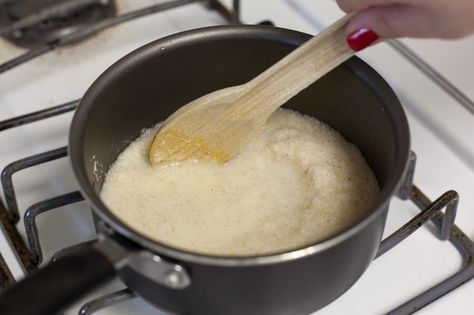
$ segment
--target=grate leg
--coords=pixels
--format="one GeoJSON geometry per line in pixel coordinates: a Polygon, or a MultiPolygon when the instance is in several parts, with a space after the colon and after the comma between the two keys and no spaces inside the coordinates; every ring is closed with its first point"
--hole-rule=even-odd
{"type": "Polygon", "coordinates": [[[137,296],[129,289],[125,289],[109,294],[108,294],[90,301],[82,306],[78,314],[81,315],[90,315],[100,310],[119,303],[127,300],[135,298],[137,296]]]}
{"type": "Polygon", "coordinates": [[[31,260],[36,264],[40,264],[43,259],[42,251],[37,227],[36,222],[36,217],[40,214],[56,208],[75,203],[84,200],[80,192],[76,191],[71,193],[66,194],[43,201],[40,202],[31,206],[25,211],[24,220],[25,229],[30,249],[31,260]]]}

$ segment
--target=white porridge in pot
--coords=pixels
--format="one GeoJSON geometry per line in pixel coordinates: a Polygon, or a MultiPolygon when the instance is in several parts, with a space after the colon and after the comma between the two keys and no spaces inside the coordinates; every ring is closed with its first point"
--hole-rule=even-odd
{"type": "Polygon", "coordinates": [[[137,231],[158,242],[192,252],[222,256],[244,256],[259,255],[284,251],[315,243],[337,233],[351,225],[365,214],[380,192],[374,175],[357,148],[345,140],[338,132],[314,118],[286,109],[279,109],[271,116],[262,130],[245,148],[239,155],[224,165],[189,162],[163,168],[153,168],[148,161],[148,151],[157,128],[148,130],[126,148],[119,156],[108,172],[100,195],[105,204],[115,215],[137,231]]]}

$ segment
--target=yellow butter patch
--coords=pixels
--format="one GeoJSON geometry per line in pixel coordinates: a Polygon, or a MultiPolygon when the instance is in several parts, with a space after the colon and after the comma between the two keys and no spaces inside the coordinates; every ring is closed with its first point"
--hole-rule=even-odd
{"type": "Polygon", "coordinates": [[[156,135],[151,147],[149,157],[151,164],[164,166],[171,165],[188,160],[205,161],[217,163],[226,163],[231,157],[229,154],[223,151],[210,149],[203,139],[193,136],[191,136],[181,131],[169,128],[171,129],[166,129],[156,135]]]}

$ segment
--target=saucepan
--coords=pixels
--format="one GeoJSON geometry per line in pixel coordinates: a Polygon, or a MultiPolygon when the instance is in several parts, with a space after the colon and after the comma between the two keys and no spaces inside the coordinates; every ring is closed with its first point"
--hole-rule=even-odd
{"type": "Polygon", "coordinates": [[[396,193],[406,171],[409,154],[409,134],[407,121],[400,102],[388,84],[367,64],[355,57],[340,66],[291,100],[286,106],[326,122],[358,147],[374,172],[381,188],[380,194],[365,217],[338,234],[317,243],[285,252],[249,257],[218,257],[183,251],[149,239],[116,217],[98,197],[107,170],[124,148],[139,135],[141,131],[162,121],[184,104],[212,91],[246,82],[310,38],[308,34],[267,26],[222,26],[189,31],[155,41],[129,54],[114,64],[97,79],[84,96],[74,116],[70,132],[69,155],[83,195],[91,205],[99,236],[97,242],[63,257],[4,292],[0,300],[0,314],[52,314],[66,307],[82,295],[105,282],[117,274],[136,294],[161,309],[175,313],[198,314],[307,314],[319,309],[337,298],[355,283],[374,258],[381,240],[391,197],[396,193]]]}

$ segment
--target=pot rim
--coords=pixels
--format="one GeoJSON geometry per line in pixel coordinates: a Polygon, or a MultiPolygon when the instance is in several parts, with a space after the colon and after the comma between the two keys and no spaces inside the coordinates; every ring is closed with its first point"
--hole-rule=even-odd
{"type": "Polygon", "coordinates": [[[295,31],[281,28],[262,26],[238,25],[240,26],[215,26],[202,28],[179,33],[159,39],[141,47],[126,55],[112,65],[98,77],[82,98],[72,120],[69,136],[69,155],[74,173],[79,183],[81,192],[89,201],[95,214],[122,236],[157,254],[183,261],[219,266],[251,266],[271,264],[294,260],[321,252],[347,240],[375,220],[384,210],[391,197],[396,193],[407,169],[410,150],[409,132],[408,123],[401,104],[394,92],[381,76],[373,69],[357,57],[352,58],[343,65],[352,68],[357,67],[357,73],[362,73],[372,81],[376,80],[378,90],[382,86],[384,97],[391,98],[392,106],[384,108],[390,115],[397,139],[397,160],[392,171],[393,175],[389,178],[381,191],[376,203],[367,211],[367,215],[351,226],[333,236],[314,244],[279,253],[256,256],[229,257],[221,256],[214,256],[189,252],[159,243],[141,234],[125,224],[111,212],[101,200],[89,181],[85,169],[85,162],[82,147],[85,128],[83,127],[88,117],[87,113],[93,107],[95,95],[110,79],[130,64],[151,55],[159,53],[160,49],[164,49],[186,42],[198,41],[203,38],[225,38],[239,36],[249,36],[260,38],[268,38],[283,39],[300,44],[309,39],[310,35],[295,31]]]}

